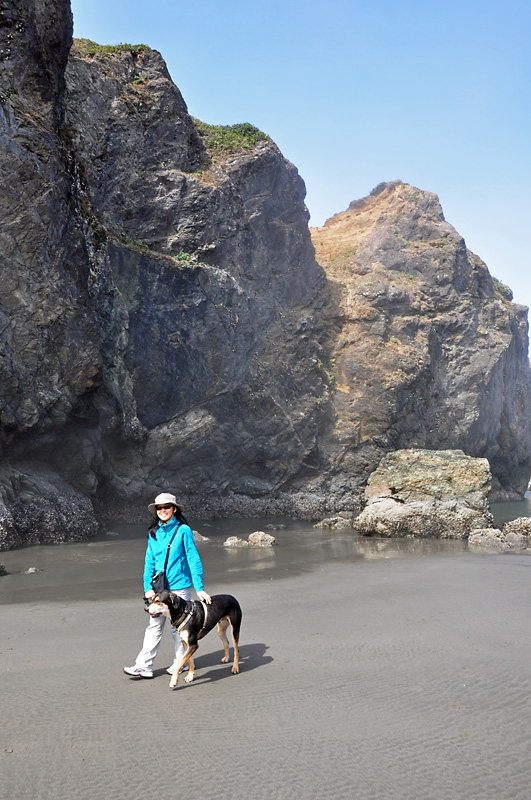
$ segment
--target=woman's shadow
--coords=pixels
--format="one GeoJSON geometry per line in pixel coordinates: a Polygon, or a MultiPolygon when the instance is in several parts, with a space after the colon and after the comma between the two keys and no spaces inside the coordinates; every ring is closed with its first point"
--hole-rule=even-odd
{"type": "MultiPolygon", "coordinates": [[[[195,670],[194,683],[202,681],[216,681],[227,677],[230,673],[233,661],[233,646],[230,650],[229,663],[220,663],[223,655],[223,649],[199,655],[193,658],[195,670]]],[[[239,652],[239,663],[240,671],[249,671],[263,666],[273,661],[271,656],[266,655],[267,645],[259,643],[240,645],[239,652]]],[[[160,670],[160,674],[164,674],[164,670],[160,670]]]]}

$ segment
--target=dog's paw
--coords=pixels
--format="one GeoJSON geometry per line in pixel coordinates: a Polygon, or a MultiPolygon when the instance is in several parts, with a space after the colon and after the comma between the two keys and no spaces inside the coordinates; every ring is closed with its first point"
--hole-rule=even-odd
{"type": "Polygon", "coordinates": [[[174,688],[177,686],[178,680],[177,676],[173,676],[170,681],[169,686],[172,690],[174,688]]]}
{"type": "Polygon", "coordinates": [[[194,674],[193,672],[189,672],[184,679],[185,682],[190,683],[194,680],[194,674]]]}
{"type": "Polygon", "coordinates": [[[227,656],[223,656],[221,660],[221,663],[227,663],[229,661],[229,657],[227,656]]]}
{"type": "Polygon", "coordinates": [[[238,674],[239,672],[239,667],[236,665],[235,664],[232,668],[231,672],[234,674],[238,674]]]}

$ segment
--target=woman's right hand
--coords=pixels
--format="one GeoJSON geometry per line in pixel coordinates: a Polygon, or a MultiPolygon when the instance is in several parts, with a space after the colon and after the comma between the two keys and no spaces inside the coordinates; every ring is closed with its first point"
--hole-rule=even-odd
{"type": "Polygon", "coordinates": [[[150,599],[154,597],[155,596],[155,592],[151,589],[145,592],[145,597],[146,599],[150,599]]]}

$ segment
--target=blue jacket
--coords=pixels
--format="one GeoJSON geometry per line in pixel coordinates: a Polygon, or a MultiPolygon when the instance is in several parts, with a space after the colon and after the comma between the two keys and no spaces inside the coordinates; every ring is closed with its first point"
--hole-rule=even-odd
{"type": "MultiPolygon", "coordinates": [[[[170,590],[179,590],[193,586],[196,592],[203,590],[203,569],[191,528],[185,524],[181,524],[173,541],[170,549],[166,573],[170,590]]],[[[143,580],[145,592],[152,589],[151,580],[156,573],[163,570],[168,546],[177,524],[177,520],[173,519],[165,525],[160,524],[156,531],[156,539],[149,534],[145,560],[143,580]]]]}

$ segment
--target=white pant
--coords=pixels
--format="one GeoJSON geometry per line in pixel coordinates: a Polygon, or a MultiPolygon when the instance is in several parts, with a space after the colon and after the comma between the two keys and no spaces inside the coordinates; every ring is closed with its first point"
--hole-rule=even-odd
{"type": "MultiPolygon", "coordinates": [[[[136,658],[135,667],[144,670],[151,671],[153,667],[153,662],[157,654],[166,620],[166,617],[163,615],[159,617],[151,617],[145,632],[142,649],[136,658]]],[[[173,664],[179,663],[184,654],[184,647],[181,639],[172,627],[172,634],[174,638],[175,656],[173,664]]],[[[185,589],[176,591],[172,590],[176,594],[186,601],[190,601],[191,597],[191,587],[185,589]]]]}

